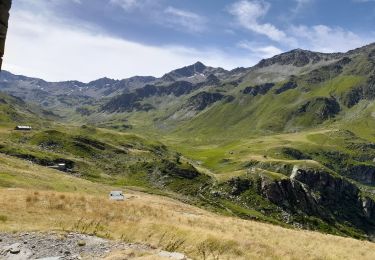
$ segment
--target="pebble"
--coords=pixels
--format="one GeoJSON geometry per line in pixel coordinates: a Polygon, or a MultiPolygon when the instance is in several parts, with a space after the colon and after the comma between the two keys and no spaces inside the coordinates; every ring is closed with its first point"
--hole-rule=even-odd
{"type": "Polygon", "coordinates": [[[159,256],[172,259],[177,260],[187,260],[188,258],[183,254],[175,252],[160,251],[158,254],[159,256]]]}
{"type": "Polygon", "coordinates": [[[22,245],[19,243],[14,243],[16,244],[12,244],[9,248],[9,252],[12,254],[16,254],[20,253],[21,249],[20,246],[22,245]]]}
{"type": "Polygon", "coordinates": [[[78,246],[82,247],[86,245],[86,242],[82,240],[81,240],[79,241],[78,242],[78,246]]]}

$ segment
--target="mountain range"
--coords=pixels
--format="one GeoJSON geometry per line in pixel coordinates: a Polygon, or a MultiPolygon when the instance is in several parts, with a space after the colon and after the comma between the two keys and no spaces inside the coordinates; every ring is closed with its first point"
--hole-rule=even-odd
{"type": "Polygon", "coordinates": [[[76,176],[97,181],[129,182],[166,192],[172,192],[192,203],[201,205],[217,211],[230,213],[243,218],[250,218],[282,225],[319,230],[330,233],[368,239],[374,239],[375,229],[375,43],[344,53],[320,53],[297,49],[261,61],[253,67],[228,70],[206,66],[200,62],[167,73],[161,77],[140,76],[119,80],[103,78],[86,83],[77,81],[49,82],[4,71],[0,75],[0,122],[34,124],[36,133],[24,138],[16,135],[0,144],[0,152],[46,166],[61,161],[68,162],[76,176]],[[83,125],[67,134],[51,122],[57,122],[71,129],[83,125]],[[130,141],[122,141],[122,134],[134,135],[130,141]],[[99,131],[114,131],[118,136],[111,132],[112,140],[99,131]],[[123,175],[116,165],[128,173],[123,175]]]}

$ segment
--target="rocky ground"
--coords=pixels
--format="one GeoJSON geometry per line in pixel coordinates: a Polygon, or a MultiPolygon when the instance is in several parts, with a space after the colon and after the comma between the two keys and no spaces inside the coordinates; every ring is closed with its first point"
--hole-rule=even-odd
{"type": "Polygon", "coordinates": [[[56,260],[94,259],[110,259],[114,260],[127,259],[162,259],[189,260],[186,256],[180,253],[173,252],[173,253],[157,249],[147,245],[123,243],[124,242],[117,242],[93,236],[75,233],[59,233],[55,232],[47,233],[39,233],[32,232],[28,233],[20,233],[16,234],[0,233],[0,259],[10,259],[14,260],[33,259],[56,260]]]}

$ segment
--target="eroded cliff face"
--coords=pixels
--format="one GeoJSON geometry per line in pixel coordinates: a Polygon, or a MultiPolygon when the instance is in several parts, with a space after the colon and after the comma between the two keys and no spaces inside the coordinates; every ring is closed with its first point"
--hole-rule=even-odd
{"type": "Polygon", "coordinates": [[[1,1],[0,2],[0,70],[1,70],[3,55],[4,55],[5,43],[8,27],[9,13],[9,9],[10,11],[12,1],[10,0],[3,0],[1,1]]]}
{"type": "Polygon", "coordinates": [[[247,175],[233,178],[223,183],[216,185],[210,190],[213,197],[224,200],[228,199],[232,202],[245,208],[255,210],[266,216],[272,216],[279,221],[298,227],[323,230],[329,233],[372,239],[373,234],[375,234],[375,202],[372,194],[361,190],[351,181],[324,167],[292,165],[283,167],[273,168],[269,165],[264,164],[256,164],[253,168],[258,170],[250,171],[247,175]],[[262,166],[262,169],[256,168],[262,166]],[[264,168],[269,170],[261,170],[264,168]]]}
{"type": "Polygon", "coordinates": [[[345,222],[361,229],[370,231],[375,229],[375,201],[368,196],[364,196],[356,186],[347,180],[343,178],[324,171],[325,170],[312,169],[295,166],[290,177],[280,180],[270,180],[266,178],[262,178],[261,185],[261,193],[273,203],[281,207],[286,210],[297,213],[302,211],[304,214],[316,216],[328,222],[345,222]]]}

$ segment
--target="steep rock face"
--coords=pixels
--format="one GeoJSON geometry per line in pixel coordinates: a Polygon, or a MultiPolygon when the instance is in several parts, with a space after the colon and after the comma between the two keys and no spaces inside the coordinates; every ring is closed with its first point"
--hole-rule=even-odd
{"type": "Polygon", "coordinates": [[[143,104],[141,103],[144,99],[152,96],[156,96],[173,95],[177,97],[182,96],[180,95],[188,94],[198,87],[198,86],[186,81],[177,81],[167,86],[163,86],[147,85],[141,88],[136,89],[134,92],[126,93],[114,97],[102,107],[102,111],[111,112],[130,112],[136,110],[141,110],[148,111],[154,108],[149,104],[143,104]]]}
{"type": "Polygon", "coordinates": [[[345,105],[350,108],[351,107],[357,104],[362,100],[374,100],[375,98],[375,77],[371,76],[365,83],[351,89],[348,92],[344,93],[342,98],[345,105]]]}
{"type": "Polygon", "coordinates": [[[271,181],[263,178],[261,184],[261,191],[263,195],[272,202],[288,210],[291,210],[296,212],[301,211],[309,215],[315,215],[327,221],[346,221],[357,227],[367,231],[375,229],[375,221],[374,216],[375,204],[373,200],[369,198],[362,198],[359,189],[353,184],[342,178],[334,176],[331,174],[322,170],[303,168],[295,166],[289,179],[284,179],[276,181],[271,181]]]}
{"type": "Polygon", "coordinates": [[[226,96],[223,95],[219,93],[201,92],[188,99],[186,106],[191,108],[194,110],[201,111],[212,104],[225,98],[226,96]]]}
{"type": "Polygon", "coordinates": [[[220,84],[220,79],[216,76],[214,74],[210,74],[207,78],[205,82],[204,83],[205,85],[210,86],[212,85],[213,86],[220,84]]]}
{"type": "Polygon", "coordinates": [[[184,94],[188,94],[193,91],[196,87],[199,87],[191,83],[186,81],[178,81],[166,87],[160,87],[160,91],[161,95],[168,95],[172,94],[178,97],[184,95],[184,94]]]}
{"type": "Polygon", "coordinates": [[[163,86],[147,85],[142,88],[136,89],[135,92],[139,97],[141,99],[153,96],[158,96],[169,95],[173,94],[177,97],[186,94],[188,94],[196,88],[196,86],[189,82],[185,81],[177,81],[167,86],[163,86]]]}
{"type": "Polygon", "coordinates": [[[362,203],[363,208],[364,210],[365,216],[369,219],[375,219],[375,201],[368,197],[365,198],[363,198],[362,203]]]}
{"type": "Polygon", "coordinates": [[[331,64],[323,66],[319,68],[312,71],[306,75],[306,81],[311,84],[319,84],[327,80],[329,80],[337,76],[342,73],[345,66],[349,64],[352,60],[351,59],[347,57],[343,57],[343,58],[331,64]]]}
{"type": "Polygon", "coordinates": [[[217,93],[202,92],[188,99],[187,106],[192,108],[192,109],[200,111],[205,109],[208,106],[220,100],[225,96],[221,95],[223,94],[217,93]]]}
{"type": "MultiPolygon", "coordinates": [[[[307,187],[301,183],[292,180],[284,179],[277,181],[270,181],[264,178],[263,177],[261,184],[261,191],[264,196],[273,203],[282,207],[289,210],[296,212],[300,210],[309,214],[319,214],[319,209],[317,201],[317,198],[308,193],[307,187]]],[[[323,210],[322,213],[326,213],[323,210]]]]}
{"type": "Polygon", "coordinates": [[[313,114],[318,121],[323,121],[333,117],[339,113],[341,109],[339,104],[336,100],[335,98],[317,97],[305,103],[298,109],[297,113],[299,114],[303,114],[307,113],[309,114],[313,114]]]}
{"type": "Polygon", "coordinates": [[[151,105],[147,104],[142,104],[140,103],[141,99],[136,93],[125,93],[127,94],[120,95],[112,99],[106,104],[102,107],[102,110],[108,112],[112,113],[117,112],[130,112],[136,110],[142,110],[147,111],[153,108],[151,105]]]}
{"type": "Polygon", "coordinates": [[[375,166],[365,164],[361,164],[359,165],[351,166],[348,170],[348,177],[364,184],[369,185],[375,185],[375,166]]]}
{"type": "Polygon", "coordinates": [[[273,83],[265,83],[265,84],[254,86],[247,87],[243,90],[243,94],[246,94],[254,96],[260,95],[264,95],[271,89],[276,85],[273,83]]]}
{"type": "Polygon", "coordinates": [[[280,94],[288,90],[297,88],[298,86],[296,82],[294,81],[288,81],[288,82],[284,84],[274,92],[277,94],[280,94]]]}

